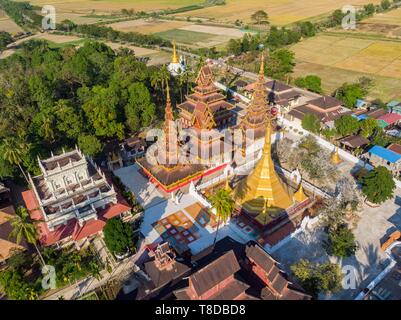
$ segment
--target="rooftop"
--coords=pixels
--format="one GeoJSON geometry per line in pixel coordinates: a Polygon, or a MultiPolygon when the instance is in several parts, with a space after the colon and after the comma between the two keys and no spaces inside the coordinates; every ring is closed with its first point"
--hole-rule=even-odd
{"type": "Polygon", "coordinates": [[[377,146],[373,146],[368,152],[381,158],[391,163],[395,163],[399,161],[401,159],[401,155],[394,152],[383,147],[379,146],[375,145],[377,146]]]}

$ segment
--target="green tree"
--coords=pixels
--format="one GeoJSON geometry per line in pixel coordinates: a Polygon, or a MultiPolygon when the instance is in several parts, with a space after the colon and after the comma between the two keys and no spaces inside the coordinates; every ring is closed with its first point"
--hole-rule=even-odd
{"type": "Polygon", "coordinates": [[[394,180],[390,171],[386,167],[380,166],[369,172],[361,178],[360,182],[362,185],[362,191],[369,201],[376,204],[381,204],[389,199],[393,198],[393,194],[396,187],[394,180]]]}
{"type": "Polygon", "coordinates": [[[23,207],[17,208],[15,217],[10,219],[10,223],[12,230],[10,234],[10,238],[15,238],[17,244],[20,244],[23,238],[29,243],[33,245],[37,252],[41,262],[44,267],[46,264],[39,249],[37,245],[37,239],[38,235],[36,227],[30,218],[28,211],[23,207]]]}
{"type": "Polygon", "coordinates": [[[127,253],[129,249],[133,248],[133,241],[134,237],[132,228],[130,224],[122,222],[119,218],[114,218],[109,220],[108,220],[103,230],[105,241],[107,247],[113,254],[117,254],[119,255],[127,253]]]}
{"type": "Polygon", "coordinates": [[[344,103],[345,106],[349,108],[354,108],[358,99],[361,99],[365,97],[366,93],[366,91],[363,86],[359,83],[351,84],[346,83],[336,90],[335,97],[344,103]]]}
{"type": "Polygon", "coordinates": [[[110,87],[107,88],[96,86],[90,91],[86,90],[81,91],[81,96],[84,96],[85,101],[82,107],[85,112],[86,116],[95,130],[96,136],[103,137],[112,137],[116,136],[121,139],[124,137],[124,128],[122,124],[118,122],[118,105],[120,101],[118,94],[114,88],[110,87]]]}
{"type": "Polygon", "coordinates": [[[357,249],[357,245],[355,241],[355,237],[351,230],[344,224],[340,224],[337,228],[333,228],[329,229],[327,242],[325,244],[325,248],[329,255],[334,255],[338,257],[344,257],[342,258],[348,257],[354,255],[357,249]]]}
{"type": "Polygon", "coordinates": [[[95,156],[99,154],[102,150],[102,145],[98,138],[96,136],[86,134],[88,135],[83,135],[78,137],[78,143],[79,147],[83,152],[85,154],[89,156],[95,156]]]}
{"type": "Polygon", "coordinates": [[[268,21],[268,15],[265,11],[261,10],[259,10],[257,11],[251,15],[251,19],[255,21],[256,21],[256,23],[260,25],[262,23],[267,23],[268,21]]]}
{"type": "Polygon", "coordinates": [[[344,136],[346,136],[355,133],[359,130],[359,123],[358,119],[351,115],[345,115],[335,120],[335,127],[339,135],[344,136]]]}
{"type": "Polygon", "coordinates": [[[0,150],[3,156],[3,159],[12,165],[17,165],[22,173],[27,183],[30,183],[21,165],[23,158],[26,153],[28,149],[28,145],[21,139],[14,137],[6,137],[3,141],[0,147],[0,150]]]}
{"type": "Polygon", "coordinates": [[[216,210],[216,216],[218,221],[217,228],[214,241],[214,245],[216,243],[220,224],[220,221],[224,223],[230,218],[232,213],[234,209],[235,203],[233,198],[229,190],[221,188],[209,198],[213,208],[216,210]]]}
{"type": "Polygon", "coordinates": [[[5,270],[0,272],[0,286],[3,290],[9,299],[16,300],[36,300],[38,296],[36,292],[33,287],[28,284],[20,273],[12,270],[5,270]]]}
{"type": "Polygon", "coordinates": [[[126,122],[129,129],[134,132],[138,131],[141,127],[145,127],[150,125],[152,121],[155,117],[156,110],[155,106],[151,100],[151,96],[149,91],[144,84],[140,83],[134,83],[128,88],[129,96],[128,102],[124,109],[125,111],[126,122]]]}
{"type": "Polygon", "coordinates": [[[307,260],[301,259],[300,261],[292,265],[291,269],[295,277],[306,291],[316,298],[319,293],[331,293],[339,291],[341,287],[342,274],[340,268],[337,264],[333,264],[329,262],[321,264],[314,264],[307,260]]]}
{"type": "Polygon", "coordinates": [[[287,76],[288,76],[292,73],[295,66],[295,56],[293,52],[286,49],[279,49],[274,51],[270,54],[268,62],[266,66],[266,74],[271,77],[281,80],[286,80],[287,76]]]}
{"type": "Polygon", "coordinates": [[[0,31],[0,52],[6,49],[7,45],[13,42],[13,38],[12,37],[9,33],[4,31],[0,31]]]}
{"type": "Polygon", "coordinates": [[[304,78],[300,77],[295,80],[295,85],[302,88],[306,88],[308,90],[319,94],[323,92],[322,88],[321,87],[321,78],[317,76],[313,75],[309,75],[305,77],[304,78]]]}
{"type": "Polygon", "coordinates": [[[361,135],[367,138],[371,136],[379,126],[377,120],[372,118],[368,118],[360,122],[361,135]]]}
{"type": "Polygon", "coordinates": [[[321,126],[320,121],[317,117],[316,115],[309,113],[311,114],[306,114],[302,120],[302,128],[313,133],[318,133],[320,130],[321,126]]]}

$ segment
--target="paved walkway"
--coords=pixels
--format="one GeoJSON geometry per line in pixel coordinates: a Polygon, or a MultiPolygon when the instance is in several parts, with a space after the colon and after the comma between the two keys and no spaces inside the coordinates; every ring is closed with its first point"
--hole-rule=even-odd
{"type": "Polygon", "coordinates": [[[325,239],[325,235],[322,229],[318,228],[301,233],[287,243],[275,252],[274,256],[280,261],[287,271],[290,271],[290,266],[301,259],[307,259],[313,262],[317,262],[321,263],[330,260],[338,263],[342,266],[353,266],[356,274],[357,288],[354,290],[344,290],[332,296],[322,297],[333,299],[353,299],[364,288],[386,267],[389,262],[387,255],[380,248],[381,242],[397,228],[401,228],[401,190],[397,189],[395,197],[385,203],[379,208],[373,208],[365,206],[357,227],[354,232],[359,247],[356,253],[353,257],[343,259],[331,258],[327,255],[322,245],[325,239]]]}

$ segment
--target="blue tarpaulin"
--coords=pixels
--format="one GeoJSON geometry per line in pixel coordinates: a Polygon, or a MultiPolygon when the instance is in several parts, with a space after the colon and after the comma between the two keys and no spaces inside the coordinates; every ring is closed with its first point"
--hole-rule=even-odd
{"type": "Polygon", "coordinates": [[[400,160],[401,159],[401,155],[398,154],[392,151],[380,146],[373,146],[368,152],[381,158],[392,163],[394,163],[400,160]]]}
{"type": "Polygon", "coordinates": [[[357,119],[361,121],[362,120],[368,119],[369,117],[367,115],[364,114],[356,116],[357,119]]]}

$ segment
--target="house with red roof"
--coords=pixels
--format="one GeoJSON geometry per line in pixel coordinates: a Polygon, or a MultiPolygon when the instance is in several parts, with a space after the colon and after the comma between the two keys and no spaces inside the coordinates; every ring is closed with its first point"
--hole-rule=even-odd
{"type": "Polygon", "coordinates": [[[130,215],[131,207],[119,195],[112,184],[93,160],[84,156],[77,147],[75,150],[57,155],[45,160],[38,159],[41,175],[33,177],[29,176],[31,189],[22,193],[23,199],[32,219],[37,221],[39,240],[43,246],[58,245],[74,242],[78,246],[88,239],[101,233],[107,221],[112,218],[130,215]]]}

